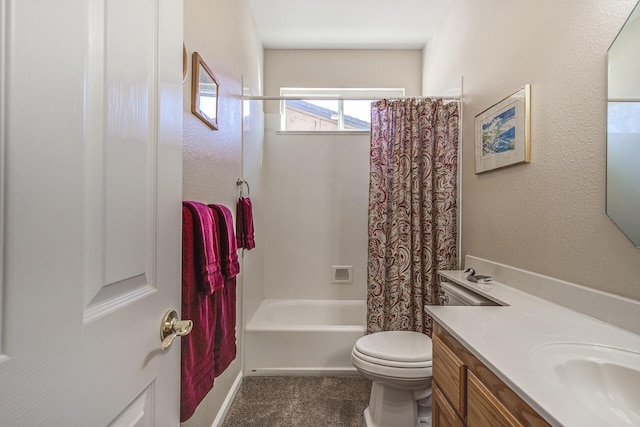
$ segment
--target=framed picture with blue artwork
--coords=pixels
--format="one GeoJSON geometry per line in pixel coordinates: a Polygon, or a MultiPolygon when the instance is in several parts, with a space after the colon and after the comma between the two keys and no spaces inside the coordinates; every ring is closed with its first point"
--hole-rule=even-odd
{"type": "Polygon", "coordinates": [[[478,174],[492,170],[523,163],[530,163],[530,85],[527,84],[521,89],[479,114],[475,118],[475,151],[476,155],[475,168],[475,173],[478,174]]]}

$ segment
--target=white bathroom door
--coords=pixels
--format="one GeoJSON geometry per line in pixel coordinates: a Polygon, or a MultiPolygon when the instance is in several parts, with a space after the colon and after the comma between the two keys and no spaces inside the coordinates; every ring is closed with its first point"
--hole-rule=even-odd
{"type": "Polygon", "coordinates": [[[180,311],[182,79],[182,0],[0,0],[0,426],[21,427],[177,426],[179,422],[179,379],[180,339],[165,351],[160,350],[160,322],[167,309],[180,311]]]}

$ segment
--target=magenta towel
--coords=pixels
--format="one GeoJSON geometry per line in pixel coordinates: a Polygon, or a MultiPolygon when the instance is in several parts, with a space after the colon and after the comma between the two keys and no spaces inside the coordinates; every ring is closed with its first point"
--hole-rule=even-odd
{"type": "Polygon", "coordinates": [[[182,205],[187,207],[191,213],[193,220],[193,227],[195,250],[194,258],[197,265],[195,268],[196,272],[196,280],[201,291],[207,295],[212,294],[215,290],[220,289],[224,286],[224,281],[219,254],[219,246],[218,225],[213,216],[211,209],[203,203],[191,201],[184,201],[182,205]]]}
{"type": "Polygon", "coordinates": [[[238,248],[253,249],[255,246],[255,242],[253,220],[252,206],[250,198],[241,198],[238,201],[236,212],[236,224],[237,244],[238,248]]]}
{"type": "Polygon", "coordinates": [[[236,276],[227,280],[223,289],[214,293],[213,297],[217,315],[214,348],[214,369],[217,377],[227,369],[236,356],[236,276]]]}
{"type": "Polygon", "coordinates": [[[234,234],[233,217],[231,211],[225,206],[217,204],[210,204],[209,207],[218,213],[218,228],[220,236],[220,251],[222,267],[222,272],[226,280],[236,276],[240,270],[240,266],[237,253],[237,245],[235,233],[234,234]]]}
{"type": "Polygon", "coordinates": [[[244,203],[244,217],[243,217],[245,225],[245,248],[249,249],[253,249],[255,247],[254,228],[253,221],[252,204],[250,198],[246,197],[248,198],[244,198],[243,205],[244,203]]]}
{"type": "MultiPolygon", "coordinates": [[[[195,252],[201,250],[195,246],[194,231],[194,223],[191,210],[183,205],[182,263],[182,297],[181,318],[193,320],[193,328],[190,334],[181,338],[181,382],[180,421],[184,422],[192,416],[196,408],[209,391],[213,388],[215,375],[214,364],[214,340],[216,329],[217,313],[213,295],[206,295],[201,292],[197,284],[196,261],[195,252]]],[[[222,294],[221,290],[214,294],[222,294]]]]}
{"type": "Polygon", "coordinates": [[[236,209],[236,234],[237,248],[245,248],[245,233],[244,210],[244,201],[243,203],[244,198],[240,197],[237,202],[236,209]]]}

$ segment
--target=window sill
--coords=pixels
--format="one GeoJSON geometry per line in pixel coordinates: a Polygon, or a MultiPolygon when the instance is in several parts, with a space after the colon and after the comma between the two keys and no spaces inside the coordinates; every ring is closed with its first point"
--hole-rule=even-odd
{"type": "Polygon", "coordinates": [[[279,130],[274,132],[278,135],[365,135],[370,134],[370,130],[348,130],[340,131],[336,130],[328,131],[292,131],[290,130],[288,131],[279,130]]]}

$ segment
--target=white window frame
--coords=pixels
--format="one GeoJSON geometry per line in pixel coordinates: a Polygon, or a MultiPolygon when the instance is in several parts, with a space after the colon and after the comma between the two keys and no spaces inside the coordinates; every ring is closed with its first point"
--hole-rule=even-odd
{"type": "Polygon", "coordinates": [[[372,100],[384,98],[396,98],[405,96],[405,88],[298,88],[282,87],[280,91],[281,104],[280,105],[280,113],[281,119],[280,132],[289,133],[318,133],[337,132],[341,133],[358,132],[369,132],[357,129],[345,129],[344,114],[344,100],[372,100]],[[325,131],[321,130],[286,130],[286,100],[338,100],[338,130],[325,131]]]}

